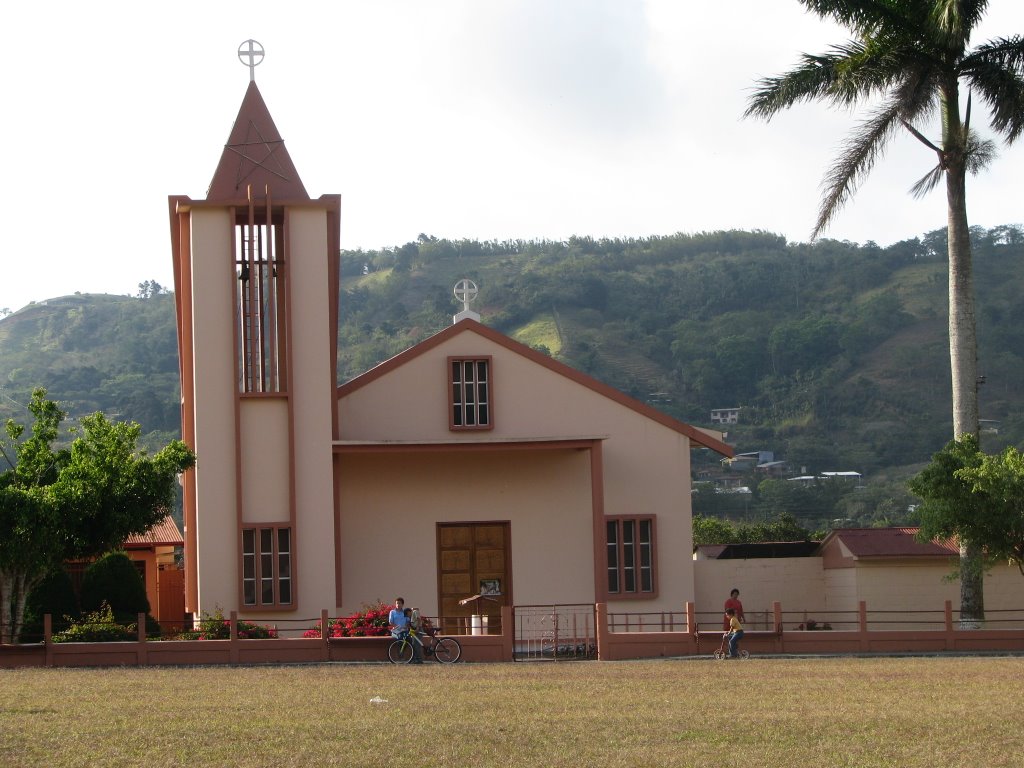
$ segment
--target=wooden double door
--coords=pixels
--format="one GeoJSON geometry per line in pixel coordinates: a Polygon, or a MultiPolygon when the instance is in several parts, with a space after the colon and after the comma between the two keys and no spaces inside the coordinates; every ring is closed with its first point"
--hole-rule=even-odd
{"type": "Polygon", "coordinates": [[[442,629],[448,632],[472,632],[472,616],[487,616],[488,631],[497,632],[501,606],[512,604],[512,592],[510,546],[510,522],[476,522],[472,523],[439,523],[437,527],[439,611],[444,621],[442,629]]]}

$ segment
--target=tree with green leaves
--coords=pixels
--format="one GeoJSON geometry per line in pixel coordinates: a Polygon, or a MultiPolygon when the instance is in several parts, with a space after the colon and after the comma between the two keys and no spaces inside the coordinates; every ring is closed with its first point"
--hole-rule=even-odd
{"type": "Polygon", "coordinates": [[[55,402],[48,400],[44,389],[34,389],[28,408],[34,419],[28,438],[24,426],[10,419],[5,425],[6,444],[0,443],[0,455],[10,467],[0,474],[0,643],[16,642],[21,631],[27,596],[35,585],[66,560],[91,558],[120,546],[128,535],[141,534],[164,517],[172,503],[176,476],[193,465],[196,457],[182,441],[173,441],[151,457],[137,451],[140,428],[136,423],[110,422],[101,412],[81,419],[81,434],[66,448],[55,448],[65,414],[55,402]]]}
{"type": "Polygon", "coordinates": [[[757,523],[734,523],[728,520],[694,513],[692,522],[694,546],[720,544],[797,541],[811,540],[813,534],[807,529],[800,525],[796,518],[791,514],[784,512],[769,521],[757,523]]]}
{"type": "Polygon", "coordinates": [[[1006,561],[1015,563],[1024,575],[1024,456],[1012,445],[996,456],[985,455],[979,450],[978,441],[971,435],[966,435],[947,444],[924,470],[910,481],[910,489],[922,499],[920,539],[929,541],[935,538],[965,540],[984,551],[987,562],[1006,561]]]}
{"type": "Polygon", "coordinates": [[[961,470],[961,477],[971,484],[975,493],[985,494],[986,502],[983,514],[976,516],[965,524],[973,539],[983,546],[987,557],[991,560],[1002,560],[1015,564],[1024,576],[1024,455],[1011,445],[997,455],[983,457],[981,465],[961,470]]]}
{"type": "MultiPolygon", "coordinates": [[[[988,6],[987,0],[799,0],[810,12],[849,28],[855,37],[819,55],[804,54],[798,66],[783,75],[760,80],[745,114],[768,119],[799,102],[817,100],[845,109],[868,102],[871,110],[850,136],[824,179],[824,194],[812,239],[822,232],[868,174],[894,135],[904,129],[937,157],[936,166],[910,189],[918,197],[945,182],[947,202],[949,325],[954,437],[978,434],[977,350],[971,250],[966,202],[966,175],[983,169],[994,156],[995,143],[978,135],[972,127],[972,97],[976,93],[988,108],[991,128],[1010,144],[1024,131],[1024,37],[998,38],[971,48],[970,38],[988,6]],[[938,114],[942,137],[934,142],[925,136],[926,121],[938,114]],[[963,109],[960,88],[967,88],[963,109]]],[[[961,615],[971,620],[984,618],[982,582],[977,566],[961,568],[961,615]]],[[[979,552],[965,547],[961,559],[980,558],[979,552]]]]}

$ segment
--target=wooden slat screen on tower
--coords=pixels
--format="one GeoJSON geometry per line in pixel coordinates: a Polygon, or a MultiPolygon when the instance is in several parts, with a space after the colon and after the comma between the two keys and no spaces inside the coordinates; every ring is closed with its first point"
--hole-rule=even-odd
{"type": "Polygon", "coordinates": [[[284,248],[283,223],[265,214],[270,208],[268,199],[266,208],[258,209],[250,203],[247,221],[240,221],[235,228],[236,274],[238,285],[236,313],[238,348],[239,391],[245,393],[274,393],[287,391],[284,348],[285,336],[284,248]]]}

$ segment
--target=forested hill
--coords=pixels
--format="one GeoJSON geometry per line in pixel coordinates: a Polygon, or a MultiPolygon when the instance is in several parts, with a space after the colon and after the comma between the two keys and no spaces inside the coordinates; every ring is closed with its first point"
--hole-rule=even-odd
{"type": "MultiPolygon", "coordinates": [[[[851,470],[871,475],[904,475],[943,445],[951,433],[949,367],[946,334],[945,230],[885,247],[827,240],[800,245],[766,232],[731,231],[625,240],[514,241],[502,242],[452,241],[426,236],[391,250],[343,252],[339,376],[342,382],[448,325],[459,308],[451,293],[456,280],[470,277],[481,289],[475,308],[485,323],[695,425],[708,426],[711,408],[741,407],[740,423],[728,431],[739,452],[766,450],[806,471],[851,470]]],[[[140,422],[154,445],[179,432],[179,405],[173,296],[153,283],[145,283],[138,296],[76,295],[30,305],[0,320],[0,418],[23,417],[31,388],[42,384],[76,416],[96,409],[140,422]]],[[[980,392],[982,418],[998,421],[999,434],[985,434],[986,449],[1024,442],[1021,386],[1024,375],[1024,229],[1016,225],[973,230],[981,369],[986,378],[980,392]]]]}
{"type": "MultiPolygon", "coordinates": [[[[728,430],[739,451],[769,450],[798,470],[902,471],[927,460],[951,435],[946,278],[945,229],[886,247],[828,240],[793,245],[771,233],[734,231],[628,240],[571,239],[567,242],[453,242],[424,236],[395,250],[345,253],[341,374],[346,379],[446,325],[456,308],[450,289],[459,278],[472,278],[481,290],[476,308],[486,323],[695,425],[708,426],[712,408],[741,407],[740,424],[728,430]]],[[[1024,286],[1020,268],[1024,254],[1024,229],[1016,225],[989,229],[973,228],[981,370],[987,378],[980,390],[982,417],[999,421],[999,435],[986,435],[986,449],[1024,440],[1021,383],[1024,378],[1024,286]]]]}

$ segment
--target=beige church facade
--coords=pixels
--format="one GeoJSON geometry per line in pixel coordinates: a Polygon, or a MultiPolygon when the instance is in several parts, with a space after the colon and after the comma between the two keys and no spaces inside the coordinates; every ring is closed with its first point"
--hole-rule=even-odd
{"type": "Polygon", "coordinates": [[[496,614],[501,605],[606,602],[634,611],[676,611],[695,594],[690,498],[690,449],[700,446],[731,456],[720,434],[681,423],[471,319],[467,318],[342,386],[336,384],[340,199],[335,195],[309,198],[255,84],[251,82],[205,200],[173,195],[169,201],[182,379],[183,438],[197,451],[197,465],[184,476],[186,609],[197,615],[219,609],[266,620],[317,617],[323,608],[334,616],[400,593],[427,614],[455,622],[473,613],[496,614]]]}

